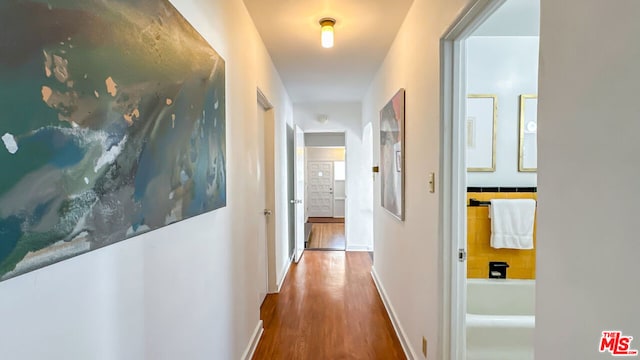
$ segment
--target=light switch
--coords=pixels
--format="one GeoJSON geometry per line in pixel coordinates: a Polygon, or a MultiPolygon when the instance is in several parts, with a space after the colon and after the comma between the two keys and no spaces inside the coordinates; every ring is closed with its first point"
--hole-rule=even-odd
{"type": "Polygon", "coordinates": [[[435,173],[429,173],[428,180],[429,188],[429,192],[431,193],[435,193],[435,173]]]}

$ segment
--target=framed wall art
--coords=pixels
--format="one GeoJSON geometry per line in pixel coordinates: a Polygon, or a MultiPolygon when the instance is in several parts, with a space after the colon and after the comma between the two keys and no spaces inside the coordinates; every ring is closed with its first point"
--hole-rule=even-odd
{"type": "Polygon", "coordinates": [[[45,1],[26,0],[0,2],[0,95],[0,107],[4,109],[0,121],[0,167],[4,169],[0,182],[0,279],[4,280],[218,208],[226,206],[225,61],[167,0],[53,0],[45,1]]]}
{"type": "Polygon", "coordinates": [[[404,176],[405,172],[404,159],[404,153],[405,149],[404,140],[405,114],[405,89],[400,89],[384,107],[380,112],[380,152],[381,196],[381,200],[382,206],[394,216],[400,220],[404,220],[404,176]]]}
{"type": "Polygon", "coordinates": [[[497,114],[498,106],[497,95],[489,94],[472,94],[467,96],[466,109],[466,155],[467,171],[472,172],[493,172],[496,168],[496,144],[497,122],[497,114]]]}

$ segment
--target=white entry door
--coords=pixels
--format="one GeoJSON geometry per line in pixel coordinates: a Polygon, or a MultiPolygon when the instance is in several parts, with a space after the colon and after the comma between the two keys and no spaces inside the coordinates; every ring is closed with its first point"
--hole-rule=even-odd
{"type": "Polygon", "coordinates": [[[333,188],[334,184],[333,169],[333,163],[329,161],[310,161],[308,164],[308,169],[307,173],[308,177],[308,211],[309,217],[333,217],[333,211],[334,193],[333,188]]]}

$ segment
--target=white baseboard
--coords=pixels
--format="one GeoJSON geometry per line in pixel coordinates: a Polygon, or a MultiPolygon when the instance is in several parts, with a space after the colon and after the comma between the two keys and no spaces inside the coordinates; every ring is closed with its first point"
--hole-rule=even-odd
{"type": "Polygon", "coordinates": [[[279,277],[281,280],[277,284],[277,293],[279,293],[285,280],[291,265],[294,259],[295,254],[290,258],[289,258],[279,277]]]}
{"type": "Polygon", "coordinates": [[[260,339],[264,331],[263,326],[263,322],[264,321],[260,320],[257,325],[251,338],[250,341],[241,358],[243,360],[251,360],[255,352],[260,339]]]}
{"type": "Polygon", "coordinates": [[[385,290],[382,284],[379,279],[376,271],[374,267],[372,267],[371,274],[377,289],[380,295],[391,321],[395,331],[399,339],[404,352],[408,360],[414,360],[419,359],[411,347],[407,337],[399,321],[396,316],[394,309],[388,298],[385,290]]]}
{"type": "Polygon", "coordinates": [[[347,245],[347,247],[346,251],[359,251],[368,252],[372,251],[372,248],[370,246],[362,245],[347,245]]]}

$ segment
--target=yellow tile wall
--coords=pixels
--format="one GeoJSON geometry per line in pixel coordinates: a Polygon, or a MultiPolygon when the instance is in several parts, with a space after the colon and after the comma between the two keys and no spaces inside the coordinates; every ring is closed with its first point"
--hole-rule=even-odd
{"type": "MultiPolygon", "coordinates": [[[[490,246],[491,224],[487,206],[472,207],[467,205],[468,227],[467,250],[468,255],[467,262],[467,278],[488,278],[488,265],[490,261],[506,261],[509,265],[507,272],[507,278],[518,279],[535,279],[536,257],[536,232],[537,218],[534,224],[534,249],[530,250],[502,249],[495,249],[490,246]]],[[[468,192],[467,197],[467,204],[470,198],[482,201],[488,201],[492,199],[537,199],[537,193],[514,193],[468,192]]]]}

